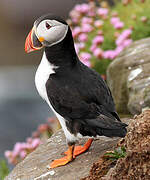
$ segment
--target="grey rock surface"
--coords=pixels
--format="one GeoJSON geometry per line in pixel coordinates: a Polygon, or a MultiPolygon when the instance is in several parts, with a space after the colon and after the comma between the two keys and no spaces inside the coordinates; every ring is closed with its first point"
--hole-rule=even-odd
{"type": "MultiPolygon", "coordinates": [[[[88,175],[90,168],[93,163],[93,162],[97,161],[101,154],[102,154],[106,151],[111,149],[117,142],[119,138],[112,138],[114,139],[104,137],[98,138],[100,139],[95,139],[95,140],[89,150],[89,151],[77,157],[74,161],[69,164],[68,165],[49,170],[47,167],[51,162],[54,159],[62,157],[62,153],[67,149],[65,138],[63,133],[62,130],[60,130],[50,138],[46,143],[39,146],[35,151],[30,154],[20,163],[16,166],[13,170],[5,179],[6,180],[79,180],[79,179],[88,175]]],[[[83,143],[87,140],[85,139],[80,142],[80,144],[85,144],[83,143]]]]}
{"type": "Polygon", "coordinates": [[[107,72],[107,76],[108,84],[112,92],[112,94],[115,100],[117,111],[124,114],[128,113],[135,114],[140,114],[142,110],[150,106],[150,72],[150,38],[146,38],[148,39],[143,39],[135,42],[129,47],[124,50],[110,65],[107,72]]]}

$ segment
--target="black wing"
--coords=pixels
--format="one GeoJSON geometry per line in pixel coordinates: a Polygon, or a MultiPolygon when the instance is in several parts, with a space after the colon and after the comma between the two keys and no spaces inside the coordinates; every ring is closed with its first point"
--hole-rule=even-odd
{"type": "MultiPolygon", "coordinates": [[[[56,74],[51,75],[49,79],[46,84],[47,91],[48,97],[54,109],[58,113],[70,122],[70,123],[78,122],[79,126],[77,132],[79,131],[84,133],[84,135],[97,135],[95,134],[103,135],[107,135],[110,133],[105,133],[99,130],[100,128],[104,129],[106,126],[106,129],[115,129],[115,131],[109,136],[114,136],[113,133],[117,134],[116,133],[116,129],[121,129],[123,123],[119,122],[120,120],[115,110],[115,107],[111,93],[108,87],[99,74],[81,64],[78,68],[74,69],[67,75],[63,75],[59,76],[56,74]]],[[[67,126],[73,126],[72,124],[67,126]]]]}
{"type": "Polygon", "coordinates": [[[115,108],[115,107],[111,93],[108,87],[104,81],[99,74],[80,63],[77,68],[72,69],[72,71],[60,75],[54,74],[50,76],[48,82],[47,80],[46,86],[48,97],[54,109],[60,114],[64,117],[67,117],[72,119],[77,118],[91,118],[95,117],[100,113],[107,113],[110,118],[113,116],[119,120],[119,116],[118,118],[115,108]]]}

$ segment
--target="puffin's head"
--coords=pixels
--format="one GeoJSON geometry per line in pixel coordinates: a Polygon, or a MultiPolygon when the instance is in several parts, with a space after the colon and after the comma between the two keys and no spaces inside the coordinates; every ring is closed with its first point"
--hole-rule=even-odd
{"type": "Polygon", "coordinates": [[[68,26],[66,22],[64,20],[57,16],[55,16],[51,14],[47,14],[39,18],[35,21],[32,29],[28,35],[26,39],[25,46],[25,50],[27,53],[32,52],[32,51],[41,49],[43,47],[50,47],[62,41],[65,37],[68,31],[68,26]]]}

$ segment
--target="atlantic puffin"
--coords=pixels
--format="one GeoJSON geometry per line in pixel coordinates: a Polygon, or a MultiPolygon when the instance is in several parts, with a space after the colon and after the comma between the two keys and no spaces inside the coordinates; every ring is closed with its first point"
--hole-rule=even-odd
{"type": "Polygon", "coordinates": [[[109,88],[105,82],[97,72],[84,65],[79,59],[75,49],[71,29],[67,23],[61,17],[51,14],[47,14],[42,16],[35,21],[32,29],[26,39],[25,46],[25,50],[27,53],[44,48],[43,56],[35,76],[35,83],[37,90],[42,98],[46,101],[49,106],[54,112],[60,123],[64,132],[68,146],[68,150],[65,152],[65,156],[63,158],[54,160],[50,165],[50,168],[53,168],[64,165],[74,160],[76,156],[88,150],[92,143],[94,137],[98,136],[117,137],[124,137],[127,131],[125,123],[122,123],[116,111],[114,102],[109,88]],[[88,141],[86,142],[84,146],[75,146],[75,143],[84,136],[89,137],[88,141]]]}

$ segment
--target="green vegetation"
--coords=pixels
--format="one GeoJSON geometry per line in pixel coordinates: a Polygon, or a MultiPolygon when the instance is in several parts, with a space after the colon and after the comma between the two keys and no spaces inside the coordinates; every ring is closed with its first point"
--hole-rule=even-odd
{"type": "MultiPolygon", "coordinates": [[[[91,67],[93,68],[101,74],[105,74],[108,66],[111,62],[123,49],[130,45],[132,41],[141,40],[139,39],[150,37],[150,0],[130,0],[126,1],[122,0],[123,1],[114,0],[115,4],[113,7],[110,7],[106,1],[98,1],[101,3],[97,3],[89,1],[89,3],[85,4],[78,5],[71,11],[70,16],[71,23],[73,31],[76,32],[75,28],[77,27],[81,28],[79,33],[74,33],[74,38],[79,50],[79,55],[83,53],[83,52],[87,52],[89,55],[85,54],[85,59],[91,62],[91,67]],[[98,36],[104,37],[104,41],[99,43],[95,43],[96,47],[91,50],[93,43],[93,39],[98,36]],[[131,34],[124,38],[124,35],[122,33],[126,30],[131,30],[131,34]],[[87,32],[84,27],[89,24],[93,28],[92,30],[88,29],[87,32]],[[113,17],[119,18],[118,22],[112,23],[111,21],[113,17]],[[95,21],[101,21],[102,25],[95,25],[95,21]],[[88,35],[88,38],[82,39],[80,37],[81,34],[85,36],[88,35]],[[122,39],[122,43],[117,43],[117,40],[119,40],[122,39]],[[95,15],[91,15],[94,11],[95,15]],[[80,44],[82,44],[82,48],[80,48],[80,44]],[[88,18],[86,23],[85,18],[88,18]],[[101,31],[101,34],[98,33],[101,31]]],[[[80,58],[82,62],[84,58],[80,58]]]]}
{"type": "Polygon", "coordinates": [[[0,160],[0,180],[2,180],[8,175],[9,171],[8,165],[7,164],[5,160],[0,160]]]}
{"type": "Polygon", "coordinates": [[[114,160],[118,160],[120,158],[124,158],[126,155],[126,151],[125,147],[119,147],[112,152],[105,153],[104,155],[106,159],[114,160]]]}

